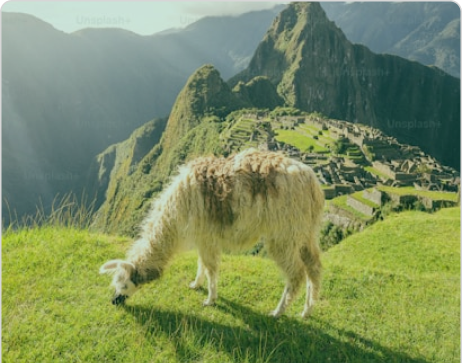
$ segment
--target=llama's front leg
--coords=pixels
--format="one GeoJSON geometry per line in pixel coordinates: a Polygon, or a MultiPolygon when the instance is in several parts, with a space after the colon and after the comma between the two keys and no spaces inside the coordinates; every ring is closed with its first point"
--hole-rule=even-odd
{"type": "Polygon", "coordinates": [[[204,266],[200,257],[198,259],[198,264],[196,277],[194,281],[189,284],[189,287],[192,289],[196,289],[201,287],[204,281],[205,275],[205,270],[204,266]]]}

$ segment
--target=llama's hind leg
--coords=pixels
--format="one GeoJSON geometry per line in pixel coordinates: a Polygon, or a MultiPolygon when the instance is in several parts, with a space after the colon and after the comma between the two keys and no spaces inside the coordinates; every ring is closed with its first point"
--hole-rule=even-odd
{"type": "Polygon", "coordinates": [[[210,306],[214,304],[218,296],[217,289],[218,276],[218,272],[220,256],[220,252],[209,247],[206,252],[204,251],[200,251],[200,257],[202,264],[202,270],[207,278],[208,286],[208,294],[207,298],[203,303],[204,306],[210,306]]]}
{"type": "Polygon", "coordinates": [[[289,306],[295,298],[303,281],[305,275],[303,268],[296,268],[288,274],[286,270],[287,278],[286,285],[283,292],[282,296],[275,310],[272,311],[270,315],[277,317],[281,316],[289,306]]]}
{"type": "Polygon", "coordinates": [[[287,279],[286,284],[281,298],[275,310],[271,312],[270,316],[278,317],[284,313],[287,308],[295,298],[306,275],[303,263],[298,255],[292,256],[286,254],[280,250],[271,252],[270,248],[270,254],[285,274],[287,279]]]}
{"type": "Polygon", "coordinates": [[[321,275],[322,265],[321,265],[319,248],[317,246],[311,251],[306,247],[302,248],[301,255],[302,259],[305,265],[307,277],[306,294],[306,299],[304,309],[302,313],[302,317],[306,318],[311,314],[313,307],[319,296],[321,275]]]}
{"type": "Polygon", "coordinates": [[[198,264],[196,277],[194,281],[189,284],[189,287],[192,289],[196,289],[202,286],[203,283],[205,278],[205,269],[201,259],[201,257],[199,257],[198,260],[198,264]]]}

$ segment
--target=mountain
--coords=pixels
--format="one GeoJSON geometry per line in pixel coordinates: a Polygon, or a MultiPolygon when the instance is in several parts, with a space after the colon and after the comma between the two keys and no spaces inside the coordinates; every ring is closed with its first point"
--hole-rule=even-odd
{"type": "Polygon", "coordinates": [[[441,190],[453,203],[456,198],[457,182],[460,174],[452,168],[444,166],[415,146],[403,145],[376,129],[362,125],[355,125],[348,122],[328,119],[317,113],[308,114],[290,107],[277,107],[270,112],[267,108],[259,109],[249,101],[254,95],[259,102],[277,94],[274,86],[264,77],[256,77],[246,83],[240,82],[232,89],[225,83],[216,69],[210,65],[205,65],[194,72],[178,96],[166,125],[162,120],[152,121],[136,130],[128,140],[110,147],[95,159],[92,167],[94,180],[98,180],[98,209],[93,227],[106,232],[134,235],[150,205],[150,201],[161,191],[180,165],[195,157],[207,154],[226,155],[251,147],[278,150],[311,166],[322,182],[327,200],[341,195],[342,200],[333,214],[342,213],[343,219],[350,224],[369,223],[376,212],[359,212],[361,222],[356,218],[358,212],[353,212],[352,220],[346,217],[350,213],[346,205],[347,193],[359,198],[364,189],[385,185],[394,190],[407,186],[408,195],[415,188],[422,194],[433,195],[439,194],[427,190],[441,190]],[[361,213],[368,213],[364,220],[361,213]]]}
{"type": "Polygon", "coordinates": [[[222,118],[234,110],[245,107],[250,105],[240,99],[223,80],[219,72],[211,65],[205,65],[194,72],[188,80],[185,86],[179,94],[171,111],[163,141],[166,148],[170,148],[175,146],[179,138],[187,134],[187,132],[200,124],[203,117],[207,115],[216,116],[222,118]]]}
{"type": "MultiPolygon", "coordinates": [[[[2,69],[3,81],[2,103],[3,195],[20,216],[34,211],[40,199],[47,210],[55,196],[73,191],[79,195],[86,181],[87,171],[93,157],[111,144],[126,139],[134,129],[152,118],[159,112],[168,113],[164,105],[169,103],[167,92],[161,92],[158,83],[168,83],[160,79],[178,79],[178,75],[154,52],[150,51],[143,38],[127,31],[113,30],[88,31],[69,34],[58,31],[49,25],[28,15],[3,13],[2,44],[2,69]]],[[[3,200],[2,210],[5,218],[5,204],[3,200]]]]}
{"type": "Polygon", "coordinates": [[[132,174],[140,160],[152,149],[152,146],[158,144],[165,129],[167,119],[155,119],[136,129],[128,139],[124,141],[110,146],[96,157],[96,162],[92,163],[89,173],[89,179],[92,183],[88,185],[90,195],[96,197],[95,207],[99,208],[105,199],[105,195],[109,187],[111,180],[119,180],[132,174]]]}
{"type": "Polygon", "coordinates": [[[246,83],[240,82],[232,89],[241,96],[240,97],[257,108],[266,109],[273,109],[284,104],[284,100],[278,94],[276,88],[267,77],[257,76],[246,83]]]}
{"type": "Polygon", "coordinates": [[[183,29],[146,36],[119,29],[86,29],[69,34],[57,30],[50,25],[30,15],[2,12],[2,136],[3,193],[2,208],[3,222],[8,223],[10,212],[21,217],[35,212],[38,203],[48,210],[57,194],[63,195],[72,191],[78,195],[83,191],[91,194],[94,190],[86,190],[88,170],[95,156],[111,145],[127,139],[134,130],[154,118],[168,115],[176,97],[190,75],[203,64],[213,62],[228,77],[245,67],[252,53],[281,7],[276,7],[272,10],[259,11],[232,17],[209,17],[192,24],[183,29]]]}
{"type": "MultiPolygon", "coordinates": [[[[170,65],[186,76],[180,85],[178,91],[180,90],[189,75],[204,64],[213,64],[220,72],[223,78],[227,79],[239,72],[247,66],[255,49],[276,16],[286,5],[275,5],[272,9],[248,12],[238,16],[228,16],[206,17],[195,22],[183,29],[171,30],[155,34],[151,38],[154,48],[161,52],[164,59],[168,60],[170,65]]],[[[175,100],[176,93],[171,102],[175,100]]]]}
{"type": "Polygon", "coordinates": [[[205,65],[192,74],[179,94],[170,114],[160,141],[149,136],[153,125],[148,124],[140,128],[126,141],[108,149],[98,156],[92,169],[98,172],[100,191],[104,193],[106,183],[107,189],[104,202],[96,215],[95,227],[125,234],[134,234],[138,224],[149,207],[152,196],[161,190],[178,165],[194,156],[212,153],[223,154],[219,137],[223,127],[225,116],[233,111],[250,105],[245,101],[225,83],[216,69],[209,65],[205,65]],[[131,151],[138,135],[148,135],[143,153],[136,159],[131,151]],[[114,155],[119,155],[125,167],[115,169],[114,155]]]}
{"type": "Polygon", "coordinates": [[[396,55],[428,65],[434,65],[452,75],[460,78],[460,10],[457,4],[453,2],[322,2],[321,4],[329,19],[333,20],[342,30],[351,42],[365,45],[376,53],[384,53],[396,55]]]}
{"type": "MultiPolygon", "coordinates": [[[[207,17],[182,29],[175,29],[150,36],[142,36],[119,29],[85,29],[69,35],[30,15],[2,12],[2,133],[3,197],[2,204],[3,222],[8,223],[10,211],[20,219],[26,214],[34,213],[39,203],[48,211],[55,196],[74,191],[77,195],[83,191],[92,196],[95,188],[99,191],[98,183],[88,179],[88,170],[95,156],[110,146],[127,139],[133,131],[152,119],[168,115],[178,94],[190,75],[203,64],[212,63],[225,80],[246,68],[254,52],[279,11],[287,6],[281,5],[269,10],[228,17],[207,17]]],[[[460,44],[453,44],[458,31],[458,20],[444,16],[445,3],[433,3],[421,15],[425,26],[407,27],[393,42],[403,49],[410,47],[443,69],[443,65],[432,60],[433,53],[442,59],[459,59],[447,57],[445,52],[437,50],[444,44],[457,50],[460,44]],[[443,24],[448,21],[444,29],[430,27],[431,24],[443,24]],[[434,30],[435,37],[429,37],[434,30]]],[[[261,108],[272,108],[284,102],[271,78],[246,77],[234,90],[241,100],[261,108]]],[[[374,69],[361,66],[355,70],[344,70],[352,79],[355,73],[371,73],[372,78],[386,78],[379,63],[374,69]]],[[[412,124],[395,122],[392,126],[403,129],[410,141],[416,128],[412,124]]],[[[371,16],[356,17],[353,24],[362,27],[376,25],[380,21],[370,22],[371,16]]],[[[380,28],[373,40],[386,39],[396,27],[380,28]]],[[[398,11],[387,17],[392,20],[416,22],[412,16],[398,18],[398,11]]],[[[445,134],[437,126],[436,137],[444,141],[445,134]]],[[[418,118],[411,121],[423,128],[426,124],[418,118]]],[[[417,133],[414,144],[422,137],[417,133]]],[[[361,6],[368,7],[367,3],[357,3],[361,6]]],[[[444,150],[441,141],[437,147],[444,150]]]]}
{"type": "Polygon", "coordinates": [[[447,165],[460,169],[460,80],[434,67],[429,67],[395,56],[374,54],[367,47],[350,43],[344,34],[326,15],[319,3],[291,3],[275,20],[257,49],[247,69],[230,80],[232,86],[241,81],[246,82],[257,76],[267,76],[288,105],[309,112],[320,112],[331,118],[357,122],[377,128],[405,143],[418,146],[447,165]]]}

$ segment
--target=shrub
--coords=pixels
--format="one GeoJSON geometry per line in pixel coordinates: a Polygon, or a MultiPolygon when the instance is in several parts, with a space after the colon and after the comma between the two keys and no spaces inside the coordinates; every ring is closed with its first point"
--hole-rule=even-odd
{"type": "Polygon", "coordinates": [[[345,152],[346,145],[344,139],[339,139],[333,143],[331,149],[332,153],[337,154],[341,154],[345,152]]]}
{"type": "Polygon", "coordinates": [[[328,221],[323,226],[320,233],[320,245],[322,250],[325,251],[334,246],[338,244],[344,239],[350,235],[354,233],[354,229],[350,228],[341,227],[333,224],[332,222],[328,221]]]}
{"type": "Polygon", "coordinates": [[[425,206],[422,202],[423,201],[417,200],[412,204],[412,208],[413,210],[422,211],[427,211],[426,207],[425,206]]]}

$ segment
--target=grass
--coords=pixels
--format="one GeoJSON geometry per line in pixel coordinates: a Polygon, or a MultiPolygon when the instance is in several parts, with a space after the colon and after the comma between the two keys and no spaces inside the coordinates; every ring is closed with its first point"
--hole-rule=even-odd
{"type": "Polygon", "coordinates": [[[422,197],[426,197],[436,201],[439,200],[457,202],[457,193],[448,192],[432,191],[420,191],[412,187],[400,187],[400,188],[384,186],[379,186],[378,189],[382,191],[390,194],[394,194],[402,196],[405,195],[413,195],[422,197]]]}
{"type": "Polygon", "coordinates": [[[313,149],[313,152],[322,153],[326,153],[330,151],[326,148],[320,146],[316,140],[310,137],[302,135],[300,132],[292,130],[277,130],[277,134],[276,139],[290,145],[294,146],[302,151],[307,152],[312,145],[313,149]]]}
{"type": "Polygon", "coordinates": [[[330,131],[328,130],[323,130],[314,126],[305,124],[301,124],[295,129],[300,131],[307,136],[312,137],[317,136],[320,144],[327,145],[333,144],[336,140],[332,138],[330,136],[330,131]],[[323,132],[320,136],[319,132],[321,131],[323,132]]]}
{"type": "Polygon", "coordinates": [[[460,241],[460,208],[451,208],[432,214],[408,212],[392,216],[349,238],[323,255],[324,272],[322,297],[311,319],[303,320],[296,315],[302,310],[302,297],[295,301],[285,317],[275,320],[266,315],[275,306],[283,287],[282,278],[272,261],[260,257],[227,255],[223,257],[219,284],[220,297],[216,307],[203,308],[200,303],[206,296],[206,290],[192,291],[186,287],[195,274],[196,254],[192,252],[179,256],[160,280],[149,285],[128,301],[126,307],[114,308],[109,302],[111,292],[108,277],[98,275],[98,267],[108,259],[123,257],[129,243],[127,239],[91,233],[73,228],[45,227],[6,232],[2,242],[3,265],[2,353],[4,362],[341,362],[459,362],[460,356],[460,241]]]}
{"type": "Polygon", "coordinates": [[[390,177],[376,169],[372,167],[368,166],[364,167],[364,171],[365,170],[376,176],[377,176],[383,179],[389,179],[390,177]]]}
{"type": "MultiPolygon", "coordinates": [[[[433,215],[416,212],[408,212],[392,216],[383,222],[374,225],[363,232],[348,238],[328,253],[324,286],[339,295],[338,299],[330,297],[329,303],[338,307],[336,314],[343,316],[350,315],[348,327],[357,326],[353,330],[373,341],[379,340],[383,345],[399,345],[402,351],[413,352],[424,362],[459,362],[460,356],[460,208],[444,209],[433,215]],[[356,305],[362,301],[367,301],[367,306],[356,305]],[[351,284],[351,278],[356,279],[356,284],[351,284]],[[340,276],[345,276],[345,282],[341,282],[340,276]]],[[[332,316],[338,323],[343,319],[332,316]]]]}

